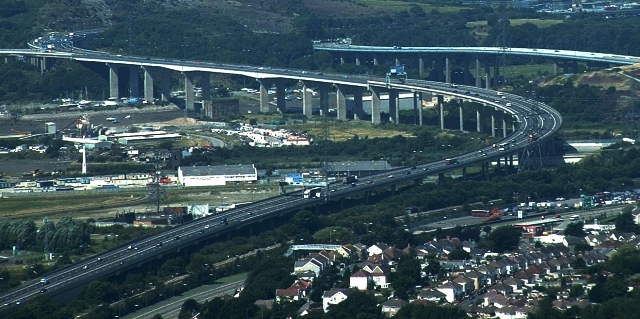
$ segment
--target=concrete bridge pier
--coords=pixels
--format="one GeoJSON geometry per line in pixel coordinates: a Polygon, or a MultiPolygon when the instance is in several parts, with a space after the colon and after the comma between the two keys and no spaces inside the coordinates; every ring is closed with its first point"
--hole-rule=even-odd
{"type": "Polygon", "coordinates": [[[479,134],[482,130],[481,121],[481,113],[480,109],[477,109],[476,112],[476,129],[479,134]]]}
{"type": "Polygon", "coordinates": [[[417,92],[414,91],[413,94],[413,119],[414,125],[417,125],[418,119],[418,96],[417,92]]]}
{"type": "Polygon", "coordinates": [[[504,113],[502,116],[502,125],[503,137],[507,137],[507,123],[506,118],[504,113]]]}
{"type": "Polygon", "coordinates": [[[319,88],[318,86],[319,93],[320,105],[320,109],[322,113],[323,116],[326,116],[328,114],[329,106],[329,99],[328,101],[329,89],[330,89],[329,84],[323,83],[319,83],[319,88]]]}
{"type": "Polygon", "coordinates": [[[303,85],[302,92],[303,90],[302,98],[303,98],[302,102],[303,106],[303,115],[304,115],[308,118],[312,117],[312,94],[308,90],[307,82],[301,81],[303,85]]]}
{"type": "Polygon", "coordinates": [[[419,66],[419,76],[421,79],[424,78],[424,61],[422,57],[420,57],[418,62],[419,66]]]}
{"type": "Polygon", "coordinates": [[[160,75],[161,79],[161,84],[160,88],[161,100],[164,101],[168,101],[170,97],[171,92],[171,70],[167,69],[161,69],[160,75]]]}
{"type": "Polygon", "coordinates": [[[353,87],[354,105],[353,114],[354,120],[362,120],[364,119],[366,115],[364,111],[363,104],[363,89],[360,87],[353,87]]]}
{"type": "Polygon", "coordinates": [[[373,59],[373,64],[374,66],[378,66],[379,64],[378,60],[375,56],[373,59]]]}
{"type": "Polygon", "coordinates": [[[142,66],[143,74],[144,97],[144,98],[148,103],[152,103],[153,101],[153,88],[154,82],[152,74],[152,70],[151,67],[146,66],[142,66]]]}
{"type": "Polygon", "coordinates": [[[346,85],[335,84],[334,86],[337,88],[336,95],[337,118],[339,120],[346,120],[347,118],[346,116],[347,112],[346,108],[347,108],[346,104],[345,91],[347,87],[346,85]]]}
{"type": "Polygon", "coordinates": [[[467,167],[463,167],[462,170],[462,176],[463,180],[467,180],[467,167]]]}
{"type": "Polygon", "coordinates": [[[450,61],[449,57],[446,57],[445,60],[445,83],[451,83],[451,70],[450,61]]]}
{"type": "Polygon", "coordinates": [[[395,185],[391,185],[391,195],[394,196],[395,196],[396,189],[396,185],[394,184],[395,185]]]}
{"type": "Polygon", "coordinates": [[[274,81],[274,82],[276,86],[276,111],[282,112],[283,113],[287,111],[286,102],[285,82],[279,79],[274,81]]]}
{"type": "Polygon", "coordinates": [[[269,96],[268,91],[272,84],[272,81],[265,79],[257,79],[260,84],[259,96],[260,106],[260,112],[265,113],[271,113],[276,111],[276,107],[272,106],[269,102],[269,96]]]}
{"type": "Polygon", "coordinates": [[[499,85],[500,79],[500,73],[499,62],[497,58],[494,65],[494,80],[493,87],[497,87],[499,85]]]}
{"type": "Polygon", "coordinates": [[[340,63],[341,65],[345,64],[345,61],[343,57],[340,57],[340,63]]]}
{"type": "Polygon", "coordinates": [[[444,109],[443,105],[444,103],[444,99],[443,95],[437,95],[437,101],[438,107],[439,119],[440,129],[443,130],[444,130],[444,109]]]}
{"type": "MultiPolygon", "coordinates": [[[[44,57],[42,57],[40,62],[41,72],[42,73],[46,72],[46,71],[50,70],[51,66],[53,63],[53,62],[52,58],[44,57]]],[[[6,62],[6,57],[5,60],[6,62]]]]}
{"type": "Polygon", "coordinates": [[[491,111],[491,135],[492,137],[496,137],[496,112],[493,108],[491,111]]]}
{"type": "Polygon", "coordinates": [[[128,67],[129,71],[129,97],[135,98],[139,97],[139,67],[135,66],[130,66],[128,67]]]}
{"type": "Polygon", "coordinates": [[[507,156],[506,155],[504,159],[505,167],[505,175],[509,175],[509,166],[508,161],[509,157],[507,156]]]}
{"type": "Polygon", "coordinates": [[[195,110],[195,99],[194,86],[195,74],[191,72],[183,72],[184,81],[185,87],[184,86],[185,92],[185,110],[186,112],[195,110]]]}
{"type": "Polygon", "coordinates": [[[439,173],[438,176],[438,183],[443,183],[444,181],[444,173],[439,173]]]}
{"type": "Polygon", "coordinates": [[[369,87],[369,89],[372,93],[371,108],[371,118],[372,124],[380,124],[381,122],[380,111],[380,95],[381,91],[379,88],[375,87],[369,87]]]}
{"type": "Polygon", "coordinates": [[[459,128],[461,132],[464,132],[464,122],[463,105],[463,101],[462,99],[458,99],[459,109],[459,128]]]}
{"type": "Polygon", "coordinates": [[[202,100],[205,101],[210,101],[212,97],[211,90],[210,73],[205,72],[201,72],[200,74],[201,80],[201,90],[202,100]]]}
{"type": "Polygon", "coordinates": [[[475,86],[479,88],[483,87],[482,86],[481,67],[481,64],[480,59],[476,58],[475,81],[475,86]]]}
{"type": "Polygon", "coordinates": [[[490,89],[491,87],[491,69],[489,64],[485,65],[485,87],[486,89],[490,89]]]}
{"type": "Polygon", "coordinates": [[[361,62],[359,58],[359,57],[356,56],[355,60],[355,64],[358,66],[362,65],[361,64],[361,62]]]}
{"type": "MultiPolygon", "coordinates": [[[[423,98],[423,92],[419,92],[418,95],[419,105],[417,105],[418,113],[418,125],[421,126],[423,125],[423,111],[422,102],[424,101],[423,98]]],[[[414,93],[414,100],[415,98],[416,97],[414,93]]],[[[415,106],[415,101],[414,104],[415,106]]]]}
{"type": "Polygon", "coordinates": [[[399,114],[398,97],[398,90],[393,89],[389,89],[389,121],[398,124],[399,122],[399,117],[398,119],[399,114]]]}
{"type": "Polygon", "coordinates": [[[395,58],[395,63],[396,67],[398,65],[400,65],[400,60],[397,58],[395,58]]]}
{"type": "Polygon", "coordinates": [[[108,63],[107,64],[108,68],[109,66],[109,78],[110,98],[119,98],[119,89],[118,70],[118,66],[114,64],[108,63]]]}

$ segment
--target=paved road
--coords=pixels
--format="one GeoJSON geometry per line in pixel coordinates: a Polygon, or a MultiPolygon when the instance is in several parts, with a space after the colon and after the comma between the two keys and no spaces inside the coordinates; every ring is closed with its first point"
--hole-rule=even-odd
{"type": "Polygon", "coordinates": [[[201,302],[208,300],[227,294],[234,294],[238,288],[243,287],[247,274],[238,275],[221,279],[218,284],[202,286],[188,291],[181,295],[173,297],[161,302],[139,310],[124,317],[126,319],[150,319],[156,314],[160,313],[164,319],[177,318],[177,317],[185,300],[192,299],[201,302]]]}

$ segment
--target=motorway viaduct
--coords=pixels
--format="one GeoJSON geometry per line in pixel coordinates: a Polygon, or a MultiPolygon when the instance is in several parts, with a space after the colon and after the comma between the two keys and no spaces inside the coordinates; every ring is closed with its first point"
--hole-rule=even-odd
{"type": "MultiPolygon", "coordinates": [[[[444,96],[473,101],[490,109],[493,123],[500,113],[511,119],[511,129],[503,129],[499,143],[508,143],[510,147],[505,151],[489,146],[456,156],[457,163],[438,161],[419,165],[414,168],[402,168],[360,178],[355,188],[344,184],[333,184],[329,186],[332,190],[320,198],[304,199],[300,192],[278,196],[170,228],[155,235],[137,239],[94,257],[54,271],[45,275],[50,279],[47,294],[60,296],[96,279],[114,275],[126,269],[140,266],[207,240],[257,224],[272,224],[282,220],[284,216],[306,208],[324,204],[328,201],[338,201],[359,193],[368,196],[377,189],[394,189],[399,184],[418,182],[429,176],[441,176],[452,169],[460,169],[465,176],[467,166],[480,165],[487,174],[491,161],[508,164],[516,153],[520,162],[530,154],[538,152],[542,144],[552,139],[561,126],[562,118],[558,112],[544,104],[514,95],[471,86],[453,86],[446,83],[415,80],[408,80],[404,83],[390,83],[382,79],[332,74],[312,74],[307,71],[284,69],[271,69],[249,66],[125,56],[114,56],[92,52],[41,52],[37,50],[2,50],[0,54],[15,55],[42,60],[60,58],[96,63],[103,63],[148,72],[168,70],[181,73],[188,77],[194,74],[212,73],[236,74],[258,79],[262,83],[289,80],[301,81],[307,88],[310,84],[325,86],[325,94],[330,86],[347,87],[372,91],[372,122],[379,123],[379,94],[384,90],[395,96],[400,91],[414,93],[414,102],[419,99],[420,94],[435,94],[439,101],[444,96]],[[126,249],[128,245],[137,246],[139,249],[126,249]],[[221,222],[225,217],[229,223],[221,222]],[[535,138],[531,139],[529,134],[534,134],[535,138]]],[[[0,295],[0,304],[17,300],[25,302],[39,294],[42,284],[35,279],[0,295]]],[[[0,309],[0,316],[11,312],[18,307],[14,305],[0,309]]],[[[443,118],[442,105],[439,118],[443,118]]],[[[267,84],[262,91],[266,95],[267,84]]],[[[506,171],[510,165],[504,165],[506,171]]]]}
{"type": "Polygon", "coordinates": [[[609,66],[614,65],[627,65],[640,63],[640,57],[602,53],[567,50],[497,47],[398,47],[364,46],[337,44],[316,44],[313,48],[317,51],[325,51],[331,53],[336,61],[342,64],[353,61],[356,65],[378,65],[380,59],[392,60],[396,66],[407,62],[418,66],[418,72],[420,79],[425,78],[425,60],[432,69],[441,69],[436,72],[443,75],[443,81],[447,83],[457,82],[466,84],[470,84],[473,80],[467,78],[471,67],[475,67],[475,87],[495,88],[500,79],[500,57],[506,56],[536,58],[543,58],[554,62],[554,75],[558,75],[561,68],[564,74],[579,73],[578,62],[585,62],[589,65],[609,66]],[[453,79],[453,60],[456,66],[464,70],[462,78],[453,79]],[[492,78],[491,71],[492,67],[494,72],[492,78]],[[481,73],[484,66],[484,74],[481,73]]]}

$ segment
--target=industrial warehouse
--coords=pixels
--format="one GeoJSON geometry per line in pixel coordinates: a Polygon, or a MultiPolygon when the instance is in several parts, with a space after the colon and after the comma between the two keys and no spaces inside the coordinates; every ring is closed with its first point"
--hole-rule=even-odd
{"type": "Polygon", "coordinates": [[[178,180],[180,184],[186,187],[195,186],[222,186],[228,183],[232,183],[247,182],[252,183],[257,182],[258,177],[257,170],[253,164],[241,164],[237,165],[200,166],[184,167],[179,167],[178,172],[178,180]]]}

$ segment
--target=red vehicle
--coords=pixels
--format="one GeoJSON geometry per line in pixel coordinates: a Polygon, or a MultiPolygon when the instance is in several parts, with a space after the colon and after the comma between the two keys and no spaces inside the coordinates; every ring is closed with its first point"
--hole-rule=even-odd
{"type": "Polygon", "coordinates": [[[171,179],[167,177],[163,177],[159,179],[159,183],[166,184],[172,183],[171,179]]]}

